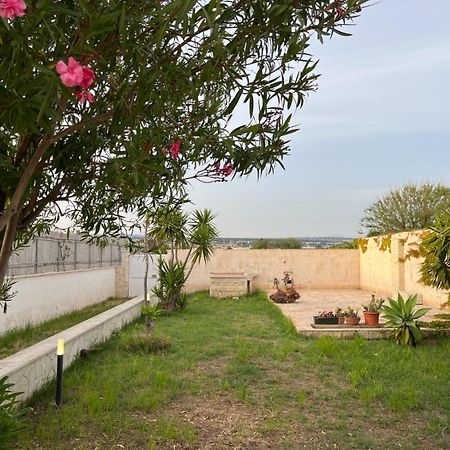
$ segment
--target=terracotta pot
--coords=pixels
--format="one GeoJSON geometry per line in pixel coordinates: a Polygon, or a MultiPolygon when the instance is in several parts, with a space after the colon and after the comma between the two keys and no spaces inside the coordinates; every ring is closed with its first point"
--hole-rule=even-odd
{"type": "Polygon", "coordinates": [[[345,322],[345,316],[341,316],[337,317],[339,318],[339,324],[344,324],[345,322]]]}
{"type": "Polygon", "coordinates": [[[346,323],[350,325],[358,325],[359,323],[361,318],[359,316],[355,317],[347,317],[346,315],[345,319],[345,323],[346,323]]]}
{"type": "Polygon", "coordinates": [[[374,312],[364,311],[364,316],[365,324],[369,326],[375,326],[379,325],[379,317],[380,313],[378,312],[374,312]]]}

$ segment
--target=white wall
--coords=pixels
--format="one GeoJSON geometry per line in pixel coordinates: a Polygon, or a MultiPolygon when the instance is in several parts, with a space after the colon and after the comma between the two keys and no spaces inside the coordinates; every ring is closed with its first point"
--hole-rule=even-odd
{"type": "MultiPolygon", "coordinates": [[[[145,254],[134,254],[129,256],[129,295],[132,297],[144,294],[145,262],[145,254]]],[[[156,261],[158,257],[157,255],[152,255],[154,260],[150,259],[148,277],[147,276],[148,284],[147,284],[149,293],[157,283],[157,268],[156,261]]]]}
{"type": "Polygon", "coordinates": [[[19,276],[15,278],[16,283],[12,289],[18,293],[9,304],[7,314],[0,313],[0,334],[14,328],[22,328],[28,323],[36,324],[74,310],[78,310],[87,306],[101,302],[115,295],[115,267],[103,268],[52,273],[27,276],[19,276]]]}

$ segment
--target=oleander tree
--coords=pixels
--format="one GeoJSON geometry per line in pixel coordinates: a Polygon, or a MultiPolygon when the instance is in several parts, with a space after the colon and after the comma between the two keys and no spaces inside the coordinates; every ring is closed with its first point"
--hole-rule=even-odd
{"type": "Polygon", "coordinates": [[[34,234],[45,232],[64,215],[89,238],[119,234],[130,211],[142,218],[150,205],[157,205],[160,199],[181,197],[188,182],[195,179],[207,182],[221,181],[253,173],[259,175],[273,171],[287,153],[289,135],[296,130],[289,113],[302,105],[306,95],[316,87],[316,63],[307,50],[312,38],[324,39],[336,34],[347,35],[342,29],[357,16],[366,0],[260,0],[251,2],[239,0],[95,0],[0,0],[0,285],[4,284],[9,258],[14,248],[29,241],[34,234]],[[247,114],[235,116],[236,106],[247,105],[247,114]],[[227,124],[233,116],[234,128],[227,124]]]}

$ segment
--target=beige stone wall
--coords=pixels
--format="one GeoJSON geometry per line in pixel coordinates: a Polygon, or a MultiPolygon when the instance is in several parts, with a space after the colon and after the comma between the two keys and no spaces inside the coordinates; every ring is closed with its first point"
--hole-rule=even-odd
{"type": "Polygon", "coordinates": [[[243,272],[256,274],[251,286],[257,289],[268,290],[272,289],[273,277],[282,278],[284,271],[291,271],[297,287],[301,289],[363,289],[385,296],[396,296],[399,291],[406,296],[416,294],[425,305],[438,308],[447,300],[447,293],[424,285],[420,281],[420,266],[423,259],[417,255],[418,244],[420,241],[421,231],[392,234],[389,247],[382,250],[382,237],[368,238],[367,251],[339,249],[311,249],[289,250],[273,249],[263,250],[241,249],[217,249],[208,265],[201,263],[194,268],[186,287],[188,292],[208,290],[210,286],[209,272],[243,272]]]}
{"type": "Polygon", "coordinates": [[[222,277],[212,277],[210,280],[210,295],[214,297],[221,298],[233,297],[247,294],[247,279],[242,276],[226,276],[222,277]]]}
{"type": "Polygon", "coordinates": [[[382,295],[391,295],[392,292],[391,251],[380,251],[378,243],[376,242],[374,238],[369,238],[367,245],[367,250],[364,252],[360,250],[360,288],[364,290],[373,291],[382,295]]]}
{"type": "Polygon", "coordinates": [[[241,272],[252,273],[256,275],[253,281],[253,288],[266,290],[272,288],[273,277],[282,278],[284,271],[291,271],[295,282],[296,286],[302,289],[308,288],[315,289],[359,289],[359,250],[333,249],[306,249],[292,250],[270,249],[264,250],[242,249],[217,249],[208,265],[201,263],[195,267],[187,283],[186,289],[190,292],[209,289],[209,272],[241,272]]]}
{"type": "Polygon", "coordinates": [[[396,296],[398,292],[408,295],[418,294],[418,299],[423,301],[424,305],[438,308],[447,301],[447,294],[443,291],[439,291],[420,282],[420,267],[423,260],[417,253],[422,231],[412,231],[392,235],[390,249],[380,250],[381,238],[372,238],[368,239],[367,251],[360,250],[360,289],[370,290],[383,295],[396,296]]]}

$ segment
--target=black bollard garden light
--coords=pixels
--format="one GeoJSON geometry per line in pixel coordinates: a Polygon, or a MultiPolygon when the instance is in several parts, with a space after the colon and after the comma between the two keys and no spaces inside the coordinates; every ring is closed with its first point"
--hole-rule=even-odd
{"type": "Polygon", "coordinates": [[[64,347],[64,339],[58,339],[57,344],[57,362],[56,385],[56,404],[58,408],[62,401],[62,395],[63,373],[63,369],[64,347]]]}

